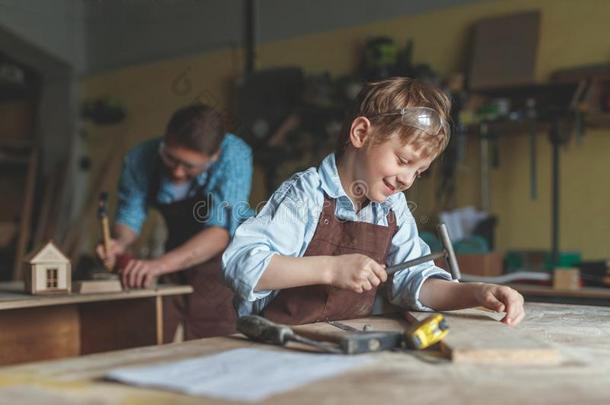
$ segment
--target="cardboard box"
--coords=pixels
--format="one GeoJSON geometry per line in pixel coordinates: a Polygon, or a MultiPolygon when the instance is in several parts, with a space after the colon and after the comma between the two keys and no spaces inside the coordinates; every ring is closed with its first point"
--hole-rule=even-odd
{"type": "MultiPolygon", "coordinates": [[[[487,254],[463,254],[457,255],[458,264],[460,268],[460,272],[464,274],[484,276],[498,276],[503,274],[503,258],[501,254],[497,252],[492,252],[487,254]]],[[[438,266],[448,270],[446,262],[443,260],[434,261],[438,266]]]]}
{"type": "Polygon", "coordinates": [[[580,274],[579,269],[575,268],[558,268],[554,270],[553,277],[553,289],[570,290],[575,290],[579,289],[581,285],[580,274]]]}

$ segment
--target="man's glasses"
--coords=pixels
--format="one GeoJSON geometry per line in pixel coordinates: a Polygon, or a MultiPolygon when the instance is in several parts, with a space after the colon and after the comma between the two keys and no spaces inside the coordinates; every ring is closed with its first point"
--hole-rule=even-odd
{"type": "Polygon", "coordinates": [[[370,116],[370,118],[385,116],[401,115],[401,121],[403,125],[418,129],[423,131],[430,135],[438,135],[443,130],[447,135],[449,132],[449,128],[448,124],[434,109],[426,107],[407,107],[396,111],[376,114],[370,116]]]}
{"type": "Polygon", "coordinates": [[[175,169],[181,167],[190,174],[196,174],[207,170],[213,163],[213,160],[202,164],[195,164],[185,161],[174,156],[166,150],[165,144],[162,142],[159,146],[159,154],[161,159],[166,166],[171,169],[175,169]]]}

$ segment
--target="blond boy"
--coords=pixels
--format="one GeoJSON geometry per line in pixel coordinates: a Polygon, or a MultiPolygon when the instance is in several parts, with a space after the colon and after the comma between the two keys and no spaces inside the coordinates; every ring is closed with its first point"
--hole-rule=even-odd
{"type": "Polygon", "coordinates": [[[460,283],[452,281],[449,273],[429,262],[403,270],[388,278],[385,267],[429,254],[429,247],[419,238],[415,221],[409,209],[404,193],[446,147],[449,138],[448,117],[451,102],[439,88],[407,78],[394,78],[364,86],[358,97],[351,114],[344,123],[336,152],[327,156],[319,166],[294,175],[277,190],[259,214],[241,225],[223,256],[224,279],[234,288],[239,315],[257,313],[277,322],[296,324],[361,317],[371,313],[378,290],[383,287],[390,302],[401,307],[422,310],[448,310],[479,306],[506,313],[503,322],[513,326],[524,318],[523,297],[510,287],[480,283],[460,283]]]}

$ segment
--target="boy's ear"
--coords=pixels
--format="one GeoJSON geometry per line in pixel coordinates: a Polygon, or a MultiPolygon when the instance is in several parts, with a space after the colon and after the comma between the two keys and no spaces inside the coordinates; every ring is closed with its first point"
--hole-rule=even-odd
{"type": "Polygon", "coordinates": [[[361,148],[366,145],[367,139],[372,129],[372,126],[368,118],[361,116],[355,118],[352,122],[349,136],[351,144],[356,148],[361,148]]]}

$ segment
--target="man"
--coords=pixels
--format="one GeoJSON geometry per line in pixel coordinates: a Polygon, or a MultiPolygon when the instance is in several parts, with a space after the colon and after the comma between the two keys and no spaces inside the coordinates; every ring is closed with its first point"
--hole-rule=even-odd
{"type": "Polygon", "coordinates": [[[124,165],[119,184],[117,217],[113,230],[113,236],[108,253],[101,244],[97,248],[97,253],[107,266],[114,267],[118,259],[137,238],[150,206],[159,209],[168,229],[165,254],[153,260],[131,260],[119,270],[124,285],[133,288],[146,287],[158,276],[164,276],[172,282],[192,285],[194,294],[164,299],[164,341],[171,342],[179,322],[184,325],[184,338],[190,339],[234,333],[235,313],[232,303],[233,293],[222,282],[220,270],[222,254],[239,223],[250,214],[248,204],[252,175],[252,150],[239,138],[232,134],[225,133],[222,116],[210,106],[195,104],[177,110],[170,119],[164,137],[146,141],[129,151],[124,160],[124,165]]]}

